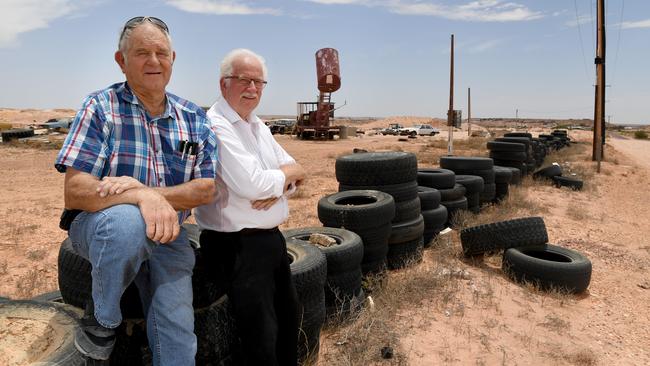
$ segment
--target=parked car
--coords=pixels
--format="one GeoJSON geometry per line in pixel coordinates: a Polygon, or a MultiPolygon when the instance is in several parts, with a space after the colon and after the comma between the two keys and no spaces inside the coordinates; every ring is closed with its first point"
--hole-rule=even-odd
{"type": "Polygon", "coordinates": [[[268,126],[270,129],[272,134],[280,134],[291,133],[295,124],[295,119],[278,119],[274,120],[268,121],[268,126]]]}
{"type": "Polygon", "coordinates": [[[428,124],[418,124],[411,127],[407,127],[399,129],[399,134],[402,135],[414,136],[419,135],[434,136],[439,133],[439,130],[428,124]]]}
{"type": "Polygon", "coordinates": [[[388,127],[380,130],[379,132],[383,135],[396,135],[398,134],[400,129],[404,127],[403,126],[399,124],[395,123],[391,123],[388,127]]]}

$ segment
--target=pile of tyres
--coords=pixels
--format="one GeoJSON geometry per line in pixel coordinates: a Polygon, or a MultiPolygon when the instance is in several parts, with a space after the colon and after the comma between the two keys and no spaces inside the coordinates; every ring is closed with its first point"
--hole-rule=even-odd
{"type": "Polygon", "coordinates": [[[487,253],[503,250],[502,269],[509,277],[518,282],[531,284],[543,290],[554,290],[572,293],[579,293],[585,291],[590,284],[592,269],[592,265],[588,258],[581,253],[570,249],[548,243],[548,236],[544,222],[541,217],[527,217],[470,227],[461,230],[460,237],[464,255],[468,257],[478,256],[487,253]]]}

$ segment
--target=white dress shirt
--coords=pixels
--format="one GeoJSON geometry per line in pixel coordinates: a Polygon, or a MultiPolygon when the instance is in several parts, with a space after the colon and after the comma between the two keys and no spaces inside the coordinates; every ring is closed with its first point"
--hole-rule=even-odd
{"type": "Polygon", "coordinates": [[[295,163],[294,159],[276,142],[269,129],[256,115],[251,113],[247,121],[243,120],[230,106],[225,99],[221,98],[206,112],[217,137],[217,197],[214,202],[194,208],[194,215],[199,228],[223,232],[235,232],[245,228],[257,228],[264,229],[273,228],[284,222],[288,216],[288,202],[287,195],[283,194],[285,182],[285,174],[279,169],[281,165],[295,163]],[[278,201],[267,210],[257,210],[251,207],[253,201],[272,197],[279,197],[278,201]]]}

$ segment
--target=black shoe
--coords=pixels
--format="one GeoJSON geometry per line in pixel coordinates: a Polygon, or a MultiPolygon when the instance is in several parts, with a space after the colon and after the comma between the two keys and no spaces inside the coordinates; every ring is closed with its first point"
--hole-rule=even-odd
{"type": "Polygon", "coordinates": [[[80,326],[75,333],[75,346],[79,352],[90,359],[99,360],[108,360],[115,344],[115,330],[103,326],[99,324],[94,315],[94,307],[91,300],[86,306],[85,316],[80,320],[80,326]]]}

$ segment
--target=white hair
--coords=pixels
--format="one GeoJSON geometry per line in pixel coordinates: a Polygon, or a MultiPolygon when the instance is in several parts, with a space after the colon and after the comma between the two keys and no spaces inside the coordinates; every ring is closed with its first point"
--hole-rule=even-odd
{"type": "MultiPolygon", "coordinates": [[[[129,43],[130,38],[132,33],[134,29],[140,26],[146,22],[142,22],[132,27],[129,27],[125,29],[121,30],[120,34],[121,38],[118,41],[118,51],[120,51],[125,59],[127,58],[127,54],[129,43]]],[[[169,44],[170,51],[173,51],[172,40],[170,34],[166,31],[155,24],[151,23],[154,27],[160,30],[165,36],[169,44]]]]}
{"type": "Polygon", "coordinates": [[[220,68],[220,77],[234,76],[233,71],[235,61],[243,59],[247,57],[251,57],[255,59],[260,63],[262,67],[263,77],[266,81],[267,74],[267,70],[264,58],[249,49],[239,48],[231,51],[225,56],[221,63],[220,68]]]}

